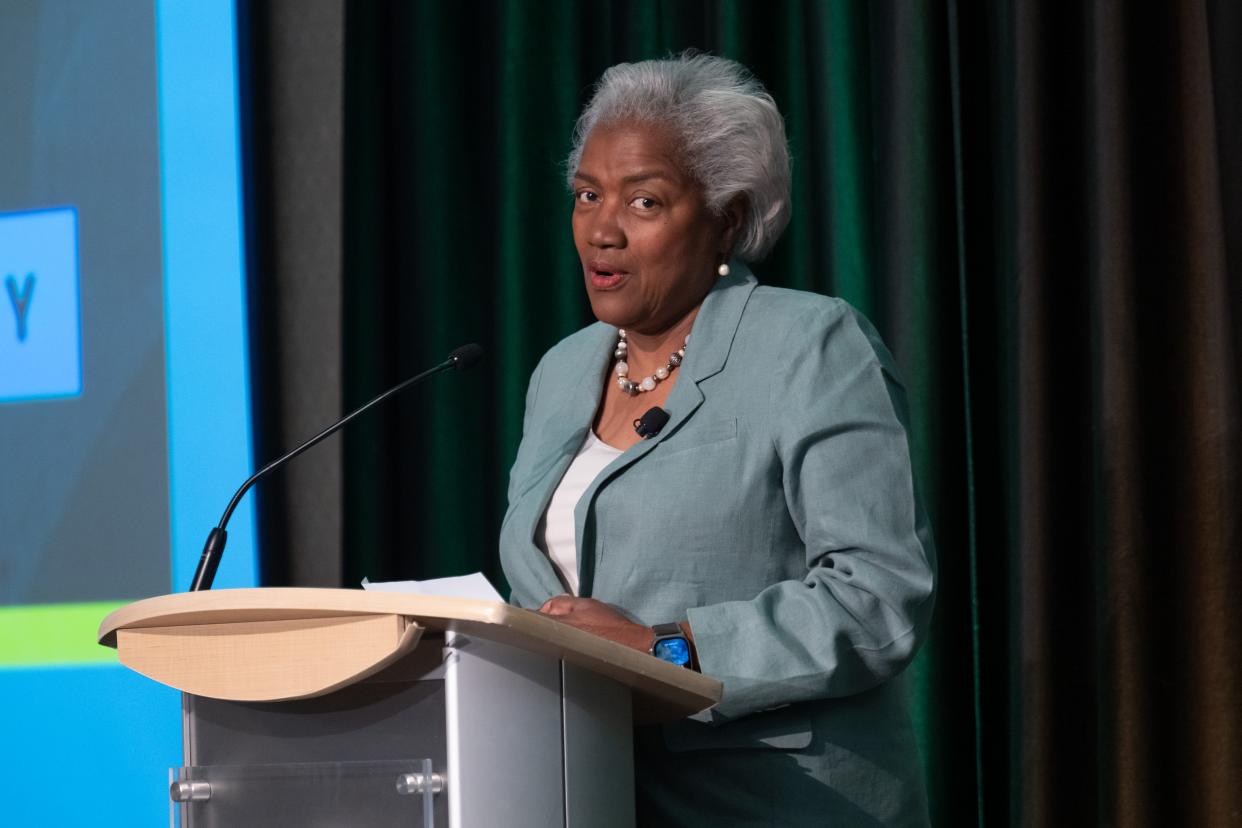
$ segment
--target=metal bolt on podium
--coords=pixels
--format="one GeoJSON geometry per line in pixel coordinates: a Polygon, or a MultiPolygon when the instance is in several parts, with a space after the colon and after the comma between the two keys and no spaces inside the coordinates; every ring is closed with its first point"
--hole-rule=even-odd
{"type": "Polygon", "coordinates": [[[181,803],[203,801],[209,800],[211,796],[211,786],[209,782],[203,781],[189,781],[182,780],[173,782],[170,786],[170,796],[172,801],[181,803]]]}
{"type": "Polygon", "coordinates": [[[415,795],[427,793],[441,793],[444,789],[444,778],[442,774],[434,773],[427,775],[420,773],[398,775],[396,786],[398,793],[402,795],[415,795]]]}
{"type": "Polygon", "coordinates": [[[445,778],[443,774],[433,772],[433,765],[431,759],[422,759],[423,773],[414,773],[400,774],[397,779],[396,786],[398,795],[422,795],[423,825],[430,826],[434,824],[434,796],[445,789],[445,778]]]}

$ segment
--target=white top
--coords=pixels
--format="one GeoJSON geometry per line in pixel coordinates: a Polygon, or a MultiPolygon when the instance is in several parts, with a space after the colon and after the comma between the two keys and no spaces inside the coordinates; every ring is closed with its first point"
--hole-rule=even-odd
{"type": "Polygon", "coordinates": [[[577,503],[602,470],[624,452],[600,441],[590,429],[583,444],[558,485],[536,532],[536,538],[541,548],[549,557],[559,572],[569,594],[577,596],[579,584],[578,573],[576,527],[574,513],[577,503]]]}

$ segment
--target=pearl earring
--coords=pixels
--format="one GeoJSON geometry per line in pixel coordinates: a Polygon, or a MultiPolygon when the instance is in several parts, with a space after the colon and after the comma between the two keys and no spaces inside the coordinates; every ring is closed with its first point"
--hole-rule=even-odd
{"type": "Polygon", "coordinates": [[[730,271],[729,265],[726,263],[722,263],[717,267],[717,272],[720,277],[724,277],[729,275],[730,271]]]}

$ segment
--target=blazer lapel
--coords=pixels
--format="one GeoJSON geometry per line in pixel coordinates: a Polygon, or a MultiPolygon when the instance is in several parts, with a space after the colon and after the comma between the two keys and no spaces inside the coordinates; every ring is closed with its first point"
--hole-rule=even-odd
{"type": "Polygon", "coordinates": [[[527,535],[534,546],[540,546],[534,534],[556,488],[582,444],[592,423],[603,392],[604,382],[611,367],[612,344],[616,336],[616,329],[598,322],[593,328],[586,344],[573,355],[562,376],[566,380],[550,393],[559,401],[559,409],[555,418],[550,418],[545,430],[546,452],[555,458],[545,469],[538,484],[536,505],[529,523],[527,535]]]}
{"type": "MultiPolygon", "coordinates": [[[[599,490],[623,471],[642,459],[665,439],[675,433],[706,399],[697,384],[721,371],[726,363],[743,312],[757,281],[744,264],[731,262],[731,274],[720,279],[705,299],[693,327],[685,359],[679,369],[682,373],[664,405],[671,418],[656,436],[633,445],[602,471],[587,489],[575,507],[575,526],[578,545],[579,595],[589,596],[593,580],[594,562],[594,540],[588,518],[599,490]]],[[[575,448],[580,445],[594,417],[602,391],[602,377],[595,390],[594,405],[586,415],[586,422],[575,448]]],[[[567,461],[558,475],[552,475],[558,484],[568,465],[567,461]]],[[[611,351],[606,351],[605,370],[611,362],[611,351]]],[[[547,495],[550,501],[551,488],[547,495]]]]}

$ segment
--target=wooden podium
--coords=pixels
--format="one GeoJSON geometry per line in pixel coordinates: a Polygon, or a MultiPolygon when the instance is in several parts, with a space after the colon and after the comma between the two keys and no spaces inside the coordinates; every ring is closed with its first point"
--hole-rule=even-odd
{"type": "Polygon", "coordinates": [[[187,828],[294,826],[592,826],[633,825],[632,725],[676,720],[711,706],[721,696],[719,682],[526,610],[495,602],[355,590],[278,588],[182,593],[138,601],[107,615],[99,629],[99,643],[116,647],[123,665],[183,692],[184,766],[169,772],[174,819],[187,828]]]}

